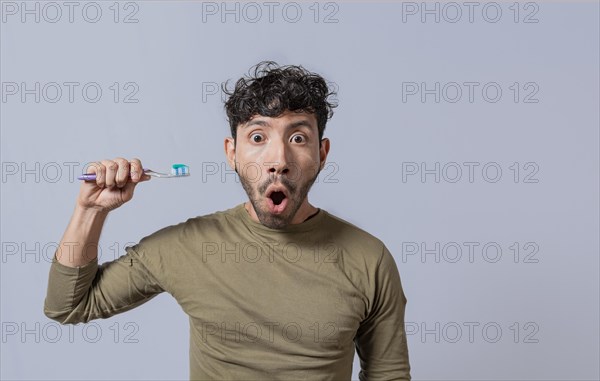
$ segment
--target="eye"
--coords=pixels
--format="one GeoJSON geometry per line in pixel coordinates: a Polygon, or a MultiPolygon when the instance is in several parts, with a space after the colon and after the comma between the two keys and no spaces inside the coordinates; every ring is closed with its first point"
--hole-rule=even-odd
{"type": "Polygon", "coordinates": [[[250,138],[253,142],[258,143],[262,141],[263,139],[262,135],[257,133],[250,135],[250,138]]]}
{"type": "Polygon", "coordinates": [[[292,141],[295,143],[304,143],[305,141],[305,140],[304,136],[300,135],[295,135],[292,137],[292,141]]]}

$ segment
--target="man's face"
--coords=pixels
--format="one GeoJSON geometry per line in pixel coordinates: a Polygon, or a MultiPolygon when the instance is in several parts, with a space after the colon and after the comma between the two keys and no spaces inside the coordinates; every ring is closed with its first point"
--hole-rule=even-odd
{"type": "Polygon", "coordinates": [[[287,111],[275,118],[256,115],[249,121],[238,126],[236,142],[231,138],[226,138],[225,147],[229,163],[238,173],[243,186],[248,196],[257,218],[262,224],[270,228],[279,229],[291,224],[302,222],[312,207],[308,204],[307,195],[319,172],[323,168],[329,147],[329,141],[324,138],[320,147],[316,117],[312,114],[291,112],[287,111]]]}

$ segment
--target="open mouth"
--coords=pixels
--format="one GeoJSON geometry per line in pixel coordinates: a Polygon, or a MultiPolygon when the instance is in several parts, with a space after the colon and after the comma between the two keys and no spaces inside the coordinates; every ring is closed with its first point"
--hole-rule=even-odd
{"type": "Polygon", "coordinates": [[[269,197],[273,202],[274,205],[280,205],[286,197],[284,193],[280,191],[273,191],[269,196],[269,197]]]}
{"type": "Polygon", "coordinates": [[[268,209],[271,214],[279,214],[283,213],[286,209],[289,199],[288,201],[287,191],[281,186],[277,186],[271,188],[267,193],[267,205],[268,209]]]}

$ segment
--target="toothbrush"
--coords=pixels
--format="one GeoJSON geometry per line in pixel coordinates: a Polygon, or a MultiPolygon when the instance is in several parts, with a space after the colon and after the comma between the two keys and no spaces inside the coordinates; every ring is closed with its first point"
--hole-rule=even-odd
{"type": "MultiPolygon", "coordinates": [[[[144,174],[155,177],[162,178],[182,177],[190,175],[189,166],[182,164],[173,164],[171,168],[171,173],[165,173],[157,172],[147,168],[143,169],[144,174]]],[[[77,180],[92,181],[96,180],[96,174],[84,174],[79,176],[77,180]]]]}

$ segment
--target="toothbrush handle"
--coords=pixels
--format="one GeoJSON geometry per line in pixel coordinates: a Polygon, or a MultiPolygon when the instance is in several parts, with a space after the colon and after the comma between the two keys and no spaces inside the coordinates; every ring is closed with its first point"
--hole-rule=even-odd
{"type": "Polygon", "coordinates": [[[78,180],[91,181],[95,181],[96,179],[96,175],[94,174],[87,174],[88,173],[78,176],[78,180]]]}
{"type": "MultiPolygon", "coordinates": [[[[91,174],[88,173],[78,176],[78,180],[89,181],[95,181],[96,179],[96,174],[91,174]]],[[[142,170],[144,171],[148,171],[147,167],[142,170]]]]}

